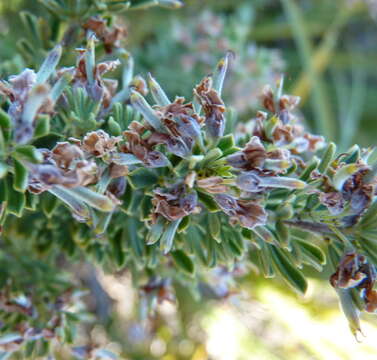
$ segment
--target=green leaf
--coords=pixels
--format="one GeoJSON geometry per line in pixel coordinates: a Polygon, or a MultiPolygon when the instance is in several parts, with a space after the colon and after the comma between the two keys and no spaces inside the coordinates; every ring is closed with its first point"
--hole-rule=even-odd
{"type": "Polygon", "coordinates": [[[274,265],[273,264],[270,253],[264,241],[260,241],[260,249],[257,253],[258,258],[261,269],[265,278],[271,278],[275,277],[276,274],[274,269],[272,265],[274,265]]]}
{"type": "Polygon", "coordinates": [[[13,188],[17,191],[24,193],[27,188],[28,184],[28,171],[26,167],[20,162],[14,159],[14,173],[13,188]]]}
{"type": "Polygon", "coordinates": [[[167,254],[171,249],[173,245],[173,241],[178,227],[182,219],[179,219],[172,222],[170,222],[160,239],[160,243],[161,249],[162,249],[164,254],[167,254]]]}
{"type": "Polygon", "coordinates": [[[189,216],[185,216],[180,223],[178,229],[178,233],[180,233],[185,232],[185,231],[190,225],[191,221],[191,217],[189,216]]]}
{"type": "Polygon", "coordinates": [[[263,226],[257,226],[252,229],[252,230],[259,238],[267,243],[274,244],[276,243],[276,240],[274,235],[267,227],[263,226]]]}
{"type": "Polygon", "coordinates": [[[48,353],[49,355],[50,345],[51,343],[48,341],[43,339],[39,341],[39,344],[37,356],[40,357],[47,357],[48,353]]]}
{"type": "Polygon", "coordinates": [[[11,128],[12,126],[12,122],[9,116],[4,110],[0,108],[0,126],[3,130],[7,130],[11,128]]]}
{"type": "Polygon", "coordinates": [[[242,150],[241,148],[235,146],[230,148],[229,148],[223,151],[223,156],[225,157],[232,154],[242,150]]]}
{"type": "Polygon", "coordinates": [[[377,217],[377,201],[374,201],[369,207],[362,217],[361,222],[360,220],[359,226],[363,228],[364,229],[366,229],[370,227],[374,229],[375,228],[375,224],[377,217]]]}
{"type": "Polygon", "coordinates": [[[34,134],[34,138],[39,138],[48,135],[50,132],[50,116],[45,114],[42,114],[37,117],[36,122],[35,130],[34,134]]]}
{"type": "Polygon", "coordinates": [[[196,256],[194,257],[199,259],[203,265],[207,265],[207,255],[204,247],[202,242],[203,238],[203,234],[197,226],[191,225],[188,229],[186,235],[186,241],[191,251],[191,252],[196,256]]]}
{"type": "Polygon", "coordinates": [[[8,197],[8,189],[7,182],[8,184],[7,178],[0,178],[0,202],[2,202],[7,201],[8,197]]]}
{"type": "Polygon", "coordinates": [[[25,357],[28,358],[33,356],[33,353],[36,347],[36,341],[28,341],[25,347],[25,357]]]}
{"type": "Polygon", "coordinates": [[[228,51],[224,58],[219,61],[214,72],[213,79],[213,88],[217,91],[219,95],[221,95],[224,81],[226,76],[229,64],[229,61],[232,55],[233,54],[229,51],[228,51]]]}
{"type": "Polygon", "coordinates": [[[163,217],[159,216],[155,224],[152,225],[147,236],[146,241],[147,245],[151,245],[156,243],[161,237],[163,233],[164,229],[165,223],[166,222],[163,217]]]}
{"type": "Polygon", "coordinates": [[[70,193],[75,197],[82,201],[88,205],[98,210],[106,212],[113,211],[116,205],[108,197],[91,190],[85,187],[82,186],[68,189],[65,190],[70,193]]]}
{"type": "Polygon", "coordinates": [[[318,171],[323,174],[324,173],[325,173],[329,165],[333,159],[336,152],[336,145],[333,143],[329,143],[329,144],[325,150],[320,163],[318,167],[318,171]]]}
{"type": "Polygon", "coordinates": [[[71,82],[73,78],[73,74],[71,74],[67,72],[68,73],[63,74],[55,83],[51,90],[50,94],[51,100],[55,103],[59,99],[63,92],[67,87],[70,82],[71,82]]]}
{"type": "Polygon", "coordinates": [[[189,274],[193,274],[194,272],[194,264],[190,257],[183,251],[181,250],[178,250],[171,252],[173,259],[177,266],[185,272],[189,274]]]}
{"type": "Polygon", "coordinates": [[[47,81],[48,79],[53,73],[60,59],[62,52],[62,46],[59,44],[54,47],[50,52],[45,60],[42,64],[37,74],[37,78],[36,80],[37,84],[41,84],[47,81]]]}
{"type": "Polygon", "coordinates": [[[166,106],[170,104],[171,103],[168,97],[159,84],[152,76],[149,72],[148,75],[148,85],[149,85],[152,96],[156,103],[160,106],[166,106]]]}
{"type": "Polygon", "coordinates": [[[325,255],[321,249],[317,246],[310,242],[298,239],[295,239],[296,243],[298,243],[302,250],[304,254],[305,254],[321,265],[325,265],[326,263],[326,259],[325,255]]]}
{"type": "Polygon", "coordinates": [[[369,259],[376,265],[377,263],[377,242],[367,238],[363,237],[364,238],[360,238],[359,243],[361,246],[361,247],[369,259]]]}
{"type": "Polygon", "coordinates": [[[49,218],[51,218],[52,215],[58,204],[57,197],[48,192],[45,192],[40,196],[41,200],[42,209],[45,215],[49,218]]]}
{"type": "Polygon", "coordinates": [[[66,205],[78,215],[84,219],[88,219],[90,215],[89,213],[89,209],[88,208],[82,200],[78,198],[73,194],[68,189],[61,186],[55,186],[48,190],[51,194],[52,194],[58,198],[66,205]]]}
{"type": "Polygon", "coordinates": [[[110,241],[113,258],[114,258],[118,267],[122,267],[124,264],[126,259],[125,254],[122,243],[123,243],[123,232],[124,231],[120,230],[113,236],[109,237],[110,241]]]}
{"type": "Polygon", "coordinates": [[[4,132],[4,130],[0,128],[0,157],[3,157],[7,150],[7,145],[5,141],[4,132]]]}
{"type": "Polygon", "coordinates": [[[156,130],[163,132],[166,132],[164,125],[162,124],[160,119],[157,115],[155,111],[147,102],[141,94],[140,94],[136,91],[131,91],[131,94],[130,101],[133,108],[142,114],[144,118],[148,123],[151,126],[156,130]]]}
{"type": "Polygon", "coordinates": [[[25,208],[28,210],[35,211],[39,202],[40,196],[38,196],[29,192],[25,192],[26,198],[25,208]]]}
{"type": "Polygon", "coordinates": [[[31,145],[20,145],[15,148],[15,149],[12,156],[20,160],[24,160],[28,161],[32,163],[41,163],[43,160],[43,156],[41,152],[33,146],[31,145]]]}
{"type": "Polygon", "coordinates": [[[123,235],[126,239],[134,256],[134,260],[137,262],[142,263],[143,259],[144,251],[144,240],[139,237],[138,232],[138,226],[140,223],[134,218],[128,217],[127,221],[125,221],[125,225],[123,229],[123,235]]]}
{"type": "Polygon", "coordinates": [[[241,247],[239,245],[233,238],[230,237],[229,236],[227,246],[228,244],[229,249],[232,253],[234,256],[238,258],[242,256],[243,252],[241,247]]]}
{"type": "Polygon", "coordinates": [[[0,179],[4,178],[7,175],[9,167],[4,163],[2,162],[0,162],[0,179]]]}
{"type": "Polygon", "coordinates": [[[131,186],[135,189],[140,189],[154,185],[156,185],[158,181],[158,178],[156,174],[151,170],[144,168],[140,168],[133,171],[128,175],[128,179],[131,186]]]}
{"type": "Polygon", "coordinates": [[[307,282],[305,278],[302,274],[288,259],[288,255],[286,254],[280,249],[272,245],[265,244],[269,247],[272,258],[277,268],[285,280],[297,291],[301,294],[304,295],[307,289],[307,282]]]}
{"type": "Polygon", "coordinates": [[[223,152],[218,148],[213,148],[206,154],[203,160],[199,163],[201,167],[205,167],[206,166],[212,162],[217,160],[221,158],[223,156],[223,152]]]}
{"type": "Polygon", "coordinates": [[[215,215],[210,214],[208,217],[209,218],[208,225],[209,227],[209,231],[212,237],[219,243],[221,242],[221,238],[220,233],[221,229],[221,225],[218,214],[213,214],[215,215]]]}
{"type": "Polygon", "coordinates": [[[336,289],[336,291],[339,297],[342,309],[348,321],[349,325],[351,331],[354,336],[357,336],[357,333],[360,333],[361,331],[360,327],[359,312],[356,305],[353,302],[351,294],[350,289],[336,289]]]}
{"type": "Polygon", "coordinates": [[[39,30],[39,25],[38,18],[34,15],[28,11],[21,11],[20,16],[26,31],[27,31],[28,35],[32,37],[33,41],[33,43],[36,43],[36,46],[40,47],[44,46],[42,44],[41,33],[39,30]]]}
{"type": "Polygon", "coordinates": [[[122,134],[122,130],[119,124],[115,121],[113,117],[110,117],[108,121],[108,127],[110,134],[114,136],[118,136],[122,134]]]}
{"type": "Polygon", "coordinates": [[[320,159],[315,156],[313,158],[301,174],[299,178],[300,180],[305,181],[305,182],[309,180],[311,173],[315,170],[316,170],[320,163],[320,159]]]}
{"type": "Polygon", "coordinates": [[[144,196],[140,204],[140,220],[144,221],[150,219],[151,215],[152,205],[151,199],[152,200],[150,196],[144,196]]]}
{"type": "Polygon", "coordinates": [[[8,181],[8,195],[7,212],[14,215],[21,218],[23,210],[25,206],[25,194],[14,190],[10,183],[9,178],[8,181]]]}
{"type": "Polygon", "coordinates": [[[290,231],[288,226],[284,224],[284,222],[280,220],[277,220],[275,226],[276,234],[280,244],[282,245],[280,246],[287,248],[289,247],[290,239],[290,231]]]}
{"type": "Polygon", "coordinates": [[[203,192],[199,191],[198,192],[198,198],[201,203],[206,207],[209,212],[214,213],[220,211],[220,210],[217,204],[213,198],[213,197],[203,192]]]}
{"type": "Polygon", "coordinates": [[[233,134],[229,134],[227,135],[222,137],[219,141],[217,146],[224,152],[227,150],[228,150],[235,146],[235,143],[233,134]]]}
{"type": "Polygon", "coordinates": [[[332,266],[333,270],[335,270],[339,264],[340,258],[341,260],[342,255],[339,249],[333,243],[329,243],[327,248],[328,252],[328,257],[332,266]]]}

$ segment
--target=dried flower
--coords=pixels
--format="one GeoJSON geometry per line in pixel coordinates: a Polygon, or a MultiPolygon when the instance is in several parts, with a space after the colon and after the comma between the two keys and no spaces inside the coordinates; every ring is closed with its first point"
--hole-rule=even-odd
{"type": "Polygon", "coordinates": [[[96,65],[94,63],[94,45],[89,45],[88,49],[80,50],[77,65],[76,67],[73,81],[74,87],[80,87],[84,88],[93,100],[102,104],[103,108],[108,108],[110,105],[112,97],[115,95],[114,92],[117,86],[117,82],[113,80],[110,82],[104,80],[103,76],[106,72],[110,72],[116,69],[120,64],[120,60],[102,62],[96,65]],[[90,55],[92,51],[93,55],[90,55]]]}
{"type": "Polygon", "coordinates": [[[149,142],[155,144],[162,143],[166,145],[169,151],[178,156],[184,157],[188,155],[191,151],[196,139],[200,136],[200,124],[202,120],[199,117],[195,112],[192,104],[190,103],[184,104],[184,98],[180,97],[177,97],[174,102],[168,105],[157,107],[157,114],[161,122],[165,127],[168,133],[166,134],[157,133],[153,134],[149,140],[149,142]]]}
{"type": "Polygon", "coordinates": [[[44,160],[42,164],[29,164],[30,169],[29,190],[34,193],[39,193],[47,190],[55,185],[61,185],[68,188],[72,188],[80,186],[85,186],[96,181],[97,177],[97,167],[95,163],[91,161],[85,160],[83,151],[78,146],[65,142],[57,144],[52,151],[47,150],[43,150],[44,160]]]}
{"type": "Polygon", "coordinates": [[[108,193],[112,194],[113,195],[117,198],[120,198],[124,193],[126,189],[127,183],[125,178],[124,176],[122,177],[118,177],[113,179],[110,183],[107,189],[108,193]]]}
{"type": "Polygon", "coordinates": [[[372,201],[374,194],[374,184],[366,183],[365,178],[369,171],[369,168],[363,167],[346,180],[342,188],[342,193],[345,200],[350,202],[351,208],[355,214],[360,215],[368,208],[372,201]]]}
{"type": "Polygon", "coordinates": [[[369,312],[375,312],[377,309],[377,291],[373,289],[375,283],[377,278],[376,270],[374,265],[370,264],[365,256],[354,252],[349,252],[344,255],[339,264],[335,273],[330,278],[330,282],[333,287],[343,289],[355,288],[360,291],[360,293],[365,302],[365,310],[369,312]]]}
{"type": "Polygon", "coordinates": [[[82,149],[87,152],[97,157],[101,157],[110,153],[116,150],[116,145],[121,141],[121,137],[112,137],[108,135],[105,131],[101,130],[91,132],[87,133],[83,139],[82,144],[82,149]]]}
{"type": "Polygon", "coordinates": [[[361,216],[371,204],[373,197],[375,185],[365,180],[366,177],[369,172],[369,168],[361,165],[362,164],[352,164],[348,165],[342,164],[336,171],[331,184],[328,178],[323,177],[324,183],[323,187],[325,191],[320,193],[319,199],[329,210],[331,214],[336,216],[341,214],[346,205],[349,205],[348,214],[342,220],[345,226],[349,227],[356,224],[359,220],[361,216]],[[333,186],[338,190],[334,191],[333,186]]]}
{"type": "Polygon", "coordinates": [[[197,195],[195,191],[188,191],[186,184],[179,183],[169,187],[165,189],[157,188],[153,191],[154,195],[152,202],[154,206],[153,212],[154,216],[161,215],[170,221],[174,221],[182,218],[194,212],[196,208],[197,204],[197,195]]]}
{"type": "Polygon", "coordinates": [[[321,192],[319,198],[320,202],[326,206],[331,214],[335,216],[340,215],[343,211],[345,206],[345,202],[343,196],[340,192],[329,192],[327,193],[321,192]]]}
{"type": "Polygon", "coordinates": [[[10,85],[4,83],[0,83],[0,93],[10,98],[11,104],[8,110],[8,113],[14,125],[15,129],[14,137],[16,142],[23,144],[31,140],[34,133],[34,122],[36,115],[40,112],[46,111],[51,112],[52,110],[51,105],[48,101],[48,96],[49,88],[46,84],[37,85],[37,74],[32,69],[26,69],[20,74],[9,78],[10,85]]]}
{"type": "Polygon", "coordinates": [[[225,116],[224,118],[225,107],[223,102],[218,93],[212,86],[212,77],[205,77],[200,83],[194,90],[194,94],[198,99],[203,108],[205,115],[205,122],[206,128],[208,132],[211,137],[216,138],[223,136],[224,131],[225,127],[225,116]]]}
{"type": "Polygon", "coordinates": [[[259,137],[255,136],[254,135],[241,151],[235,153],[227,157],[227,161],[232,167],[243,170],[263,169],[272,170],[276,172],[282,172],[290,166],[290,152],[285,149],[277,149],[270,151],[266,151],[259,137]]]}
{"type": "Polygon", "coordinates": [[[153,145],[147,140],[142,138],[141,135],[146,129],[138,123],[134,122],[130,126],[130,130],[124,132],[123,134],[126,138],[127,142],[122,148],[122,152],[126,153],[130,153],[136,156],[136,158],[143,162],[145,166],[153,168],[164,167],[168,165],[169,163],[168,159],[160,152],[153,149],[153,145]]]}
{"type": "Polygon", "coordinates": [[[199,188],[203,189],[209,193],[215,194],[218,193],[223,193],[228,191],[228,187],[227,186],[223,184],[223,178],[218,176],[214,176],[206,178],[196,180],[196,184],[199,188]]]}
{"type": "MultiPolygon", "coordinates": [[[[59,142],[52,150],[50,159],[53,159],[57,165],[59,167],[63,169],[69,169],[71,165],[74,161],[84,159],[84,154],[82,150],[76,145],[71,144],[67,142],[59,142]]],[[[47,155],[45,151],[45,157],[47,155]]]]}
{"type": "Polygon", "coordinates": [[[244,227],[251,229],[257,226],[261,225],[265,225],[267,221],[267,214],[263,207],[259,205],[256,201],[250,200],[245,200],[237,199],[229,195],[225,194],[219,194],[214,196],[217,203],[220,207],[230,218],[230,222],[234,224],[238,222],[244,227]]]}
{"type": "Polygon", "coordinates": [[[84,29],[93,31],[98,39],[102,40],[106,53],[112,53],[114,48],[118,48],[122,39],[126,37],[127,33],[126,29],[116,25],[112,28],[108,27],[105,20],[99,16],[95,16],[87,20],[83,25],[84,29]]]}

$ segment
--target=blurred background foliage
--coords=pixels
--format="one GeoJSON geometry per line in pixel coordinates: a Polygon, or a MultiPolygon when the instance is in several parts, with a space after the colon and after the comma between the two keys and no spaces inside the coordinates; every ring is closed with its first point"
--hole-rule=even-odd
{"type": "MultiPolygon", "coordinates": [[[[150,71],[170,94],[188,95],[204,74],[208,74],[227,49],[233,50],[235,57],[225,87],[225,102],[233,105],[245,121],[253,115],[258,107],[257,98],[264,84],[276,82],[281,73],[285,73],[285,87],[288,93],[302,97],[302,110],[311,130],[339,143],[341,149],[346,149],[355,142],[363,146],[375,145],[377,99],[377,6],[375,1],[337,0],[185,0],[185,7],[176,11],[157,8],[124,13],[118,20],[126,26],[129,34],[126,47],[135,57],[136,71],[144,75],[150,71]]],[[[275,280],[264,279],[255,272],[251,272],[236,283],[230,283],[224,274],[208,273],[208,280],[214,287],[207,289],[209,300],[198,303],[183,288],[176,292],[180,311],[172,304],[164,302],[151,323],[143,321],[143,314],[135,313],[138,296],[133,289],[129,275],[125,272],[113,275],[104,274],[91,267],[84,266],[76,271],[82,275],[82,285],[90,288],[92,292],[85,300],[102,321],[94,322],[90,315],[76,336],[107,346],[123,358],[135,359],[225,359],[376,359],[377,348],[373,341],[377,333],[376,321],[371,317],[363,329],[367,337],[360,346],[355,342],[338,308],[337,298],[327,283],[328,271],[312,274],[311,289],[305,299],[299,299],[275,280]]],[[[23,0],[0,0],[0,78],[17,73],[26,66],[34,67],[41,63],[51,45],[25,30],[23,11],[28,11],[44,18],[51,16],[37,1],[23,0]]],[[[70,358],[63,348],[56,358],[70,358]]],[[[72,63],[73,56],[66,53],[63,62],[72,63]]],[[[26,250],[21,244],[16,259],[26,250]]],[[[57,30],[46,28],[46,33],[57,30]]]]}

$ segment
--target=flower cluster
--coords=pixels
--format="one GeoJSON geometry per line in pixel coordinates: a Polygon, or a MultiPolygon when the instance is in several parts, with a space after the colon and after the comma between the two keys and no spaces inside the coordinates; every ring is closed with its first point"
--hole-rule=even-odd
{"type": "MultiPolygon", "coordinates": [[[[334,143],[326,143],[323,137],[307,132],[296,110],[300,98],[283,94],[283,81],[264,88],[260,101],[263,109],[252,118],[241,118],[236,125],[233,114],[222,98],[223,83],[234,58],[229,51],[219,62],[212,75],[206,76],[192,89],[192,96],[170,98],[153,76],[134,75],[132,57],[121,48],[122,30],[99,17],[89,17],[80,26],[86,36],[86,48],[79,48],[76,66],[58,68],[64,41],[50,52],[38,71],[28,69],[0,83],[1,103],[0,124],[0,223],[7,239],[22,237],[20,224],[25,218],[33,232],[31,242],[36,249],[50,249],[55,263],[60,255],[67,253],[71,259],[86,257],[107,269],[129,271],[137,284],[147,284],[140,287],[140,302],[148,309],[165,300],[174,301],[174,287],[180,283],[200,295],[208,268],[214,268],[214,279],[224,291],[216,292],[217,299],[230,296],[230,279],[254,265],[268,278],[279,273],[292,288],[303,295],[307,288],[304,264],[321,271],[328,254],[337,270],[330,280],[345,305],[345,312],[356,307],[353,301],[362,300],[365,311],[376,312],[375,267],[377,260],[377,241],[375,225],[377,210],[375,199],[377,151],[356,146],[338,155],[334,143]],[[101,45],[106,52],[106,60],[96,63],[96,51],[101,45]],[[105,78],[105,73],[123,78],[105,78]],[[225,284],[217,279],[222,276],[226,278],[225,284]]],[[[45,328],[24,327],[19,329],[21,335],[2,344],[12,348],[37,337],[56,337],[55,329],[61,325],[62,317],[51,317],[52,323],[45,328]]],[[[7,298],[6,294],[0,298],[0,308],[34,317],[34,308],[28,302],[7,298]]],[[[94,344],[76,348],[77,356],[95,357],[98,350],[94,344]]]]}
{"type": "MultiPolygon", "coordinates": [[[[41,304],[33,304],[32,298],[24,295],[13,296],[5,289],[0,294],[0,311],[6,312],[10,316],[17,316],[21,319],[12,330],[12,334],[2,339],[0,346],[1,351],[7,353],[13,353],[23,347],[26,343],[31,342],[42,344],[44,342],[62,338],[64,331],[68,334],[71,323],[74,316],[70,311],[77,306],[80,301],[79,294],[76,294],[70,289],[61,294],[54,299],[50,300],[43,305],[49,314],[46,320],[38,319],[39,315],[37,309],[41,310],[41,304]]],[[[42,314],[43,319],[46,314],[42,314]]]]}
{"type": "Polygon", "coordinates": [[[375,266],[369,263],[367,258],[363,255],[353,252],[351,253],[346,253],[340,262],[336,272],[331,276],[330,281],[331,285],[335,288],[346,289],[356,288],[361,294],[362,298],[365,302],[365,310],[369,312],[375,312],[377,308],[377,291],[373,289],[375,283],[377,278],[375,266]]]}

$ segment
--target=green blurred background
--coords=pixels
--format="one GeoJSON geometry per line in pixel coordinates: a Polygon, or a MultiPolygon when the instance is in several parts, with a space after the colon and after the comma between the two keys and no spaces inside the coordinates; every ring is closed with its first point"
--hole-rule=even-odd
{"type": "MultiPolygon", "coordinates": [[[[339,143],[341,149],[345,150],[355,142],[363,146],[375,146],[377,101],[377,1],[325,0],[185,0],[185,7],[176,11],[154,8],[120,15],[118,21],[128,28],[126,48],[135,56],[136,72],[145,75],[149,70],[171,95],[189,95],[193,86],[210,71],[227,50],[233,50],[235,57],[225,87],[225,101],[237,109],[241,119],[246,120],[253,116],[259,105],[258,97],[265,84],[276,82],[280,75],[285,74],[285,91],[302,97],[302,117],[311,130],[339,143]]],[[[371,315],[362,326],[366,336],[361,345],[357,343],[348,329],[347,323],[338,308],[337,298],[327,282],[328,270],[321,274],[313,273],[308,294],[305,299],[299,299],[278,280],[265,279],[249,268],[236,284],[226,277],[215,273],[208,273],[208,281],[213,284],[206,301],[197,302],[182,289],[177,294],[179,307],[170,303],[161,305],[152,323],[142,322],[138,313],[137,297],[127,273],[105,274],[98,271],[95,279],[106,296],[110,314],[104,320],[83,325],[78,337],[106,344],[127,359],[161,359],[165,360],[186,359],[200,360],[209,359],[228,360],[237,359],[316,359],[320,360],[353,359],[377,359],[377,322],[371,315]]],[[[28,57],[28,47],[39,49],[32,34],[26,33],[19,12],[26,10],[43,17],[45,10],[34,0],[0,0],[0,74],[3,79],[27,66],[34,67],[44,58],[46,48],[28,57]]],[[[58,357],[70,359],[63,348],[58,357]]],[[[92,309],[98,310],[98,301],[92,299],[92,309]]]]}

